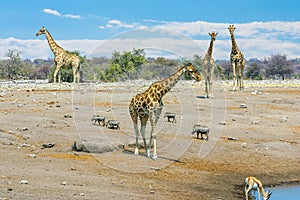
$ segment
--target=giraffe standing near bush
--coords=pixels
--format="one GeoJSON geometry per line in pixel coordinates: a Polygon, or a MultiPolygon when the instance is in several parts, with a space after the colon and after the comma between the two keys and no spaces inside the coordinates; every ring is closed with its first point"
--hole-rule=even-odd
{"type": "MultiPolygon", "coordinates": [[[[50,48],[54,55],[54,60],[56,64],[56,68],[54,74],[54,83],[56,83],[56,81],[57,73],[60,71],[61,67],[67,67],[71,66],[73,71],[73,83],[75,83],[77,78],[77,80],[78,84],[80,80],[80,72],[79,74],[80,66],[80,60],[78,56],[74,54],[69,53],[61,47],[58,45],[56,43],[47,29],[46,30],[44,26],[36,33],[36,37],[40,35],[45,34],[47,40],[50,48]]],[[[61,76],[59,72],[59,84],[61,80],[61,76]]]]}

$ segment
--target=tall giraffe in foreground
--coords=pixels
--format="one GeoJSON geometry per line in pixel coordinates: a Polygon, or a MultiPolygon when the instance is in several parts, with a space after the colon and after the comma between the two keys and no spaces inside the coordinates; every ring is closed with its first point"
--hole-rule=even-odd
{"type": "Polygon", "coordinates": [[[218,33],[212,32],[208,34],[211,36],[211,39],[209,47],[207,52],[203,60],[202,73],[203,76],[205,80],[205,97],[208,98],[213,98],[212,88],[212,84],[214,69],[214,60],[212,56],[213,47],[213,43],[215,40],[218,33]]]}
{"type": "Polygon", "coordinates": [[[230,57],[230,62],[232,67],[233,73],[233,90],[236,90],[236,87],[239,87],[240,90],[244,88],[243,79],[243,73],[245,62],[245,61],[244,57],[242,53],[239,49],[236,43],[234,36],[234,30],[237,29],[233,26],[235,25],[230,25],[228,29],[230,33],[232,43],[232,47],[230,57]]]}
{"type": "MultiPolygon", "coordinates": [[[[54,83],[56,83],[56,80],[57,74],[60,70],[61,67],[67,67],[71,66],[73,70],[73,83],[75,83],[77,78],[77,82],[79,83],[80,79],[80,72],[79,74],[80,66],[80,60],[78,56],[73,54],[71,54],[64,50],[63,48],[56,44],[56,43],[47,29],[44,28],[44,26],[36,33],[36,37],[40,35],[45,34],[47,40],[50,48],[53,53],[55,57],[54,60],[56,64],[56,68],[54,74],[54,83]]],[[[61,80],[61,76],[59,72],[59,84],[61,80]]]]}
{"type": "Polygon", "coordinates": [[[259,179],[250,176],[245,179],[245,192],[246,200],[248,200],[248,194],[250,190],[255,189],[257,190],[258,194],[258,199],[260,200],[260,193],[261,191],[264,200],[268,200],[270,197],[272,193],[272,192],[269,191],[265,192],[261,181],[259,179]]]}
{"type": "Polygon", "coordinates": [[[156,142],[156,125],[159,118],[161,114],[163,108],[163,104],[162,99],[165,94],[173,88],[175,84],[179,81],[181,76],[185,74],[199,82],[202,78],[201,77],[191,63],[189,63],[181,68],[175,73],[166,79],[155,82],[144,92],[138,94],[131,99],[129,107],[130,116],[131,116],[134,126],[136,141],[135,155],[138,155],[138,140],[139,134],[138,121],[138,117],[141,122],[141,135],[142,135],[148,158],[152,157],[150,152],[153,139],[153,160],[157,159],[156,142]],[[149,118],[151,126],[150,139],[148,146],[146,144],[146,139],[145,135],[146,125],[149,118]]]}

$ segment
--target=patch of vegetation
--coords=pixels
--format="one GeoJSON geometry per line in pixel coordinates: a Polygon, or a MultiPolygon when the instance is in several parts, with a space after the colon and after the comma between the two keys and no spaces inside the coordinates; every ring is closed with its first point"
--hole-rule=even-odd
{"type": "MultiPolygon", "coordinates": [[[[145,79],[149,80],[156,79],[161,79],[171,75],[185,63],[190,61],[200,72],[202,68],[202,57],[198,55],[194,55],[193,59],[170,59],[163,57],[151,58],[147,57],[143,49],[134,49],[131,51],[126,51],[122,52],[114,51],[111,58],[101,57],[88,58],[79,55],[79,52],[68,52],[79,56],[81,63],[80,67],[81,81],[98,81],[107,82],[122,81],[130,79],[145,79]]],[[[56,66],[53,59],[22,60],[20,56],[21,52],[9,49],[5,56],[9,59],[0,61],[0,79],[48,79],[51,83],[53,80],[53,76],[56,66]]],[[[288,60],[286,55],[274,54],[268,58],[261,60],[254,58],[247,60],[244,72],[245,79],[260,80],[267,78],[279,79],[294,78],[300,78],[300,59],[288,60]]],[[[224,80],[232,79],[232,70],[229,60],[215,60],[215,79],[224,80]]],[[[69,68],[62,68],[60,72],[62,81],[69,82],[73,82],[73,72],[70,66],[69,68]]]]}

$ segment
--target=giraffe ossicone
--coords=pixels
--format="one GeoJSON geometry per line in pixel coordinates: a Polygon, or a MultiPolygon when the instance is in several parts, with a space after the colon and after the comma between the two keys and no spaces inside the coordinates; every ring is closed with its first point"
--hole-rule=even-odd
{"type": "Polygon", "coordinates": [[[56,68],[54,74],[54,83],[56,83],[56,79],[58,72],[59,74],[59,84],[61,80],[61,76],[59,72],[62,67],[67,67],[71,66],[73,71],[73,83],[75,83],[77,78],[77,82],[79,83],[80,79],[80,71],[79,73],[80,67],[80,60],[78,56],[74,54],[69,53],[61,47],[56,43],[48,30],[43,26],[36,34],[36,37],[40,35],[45,34],[47,40],[50,48],[54,55],[54,59],[56,66],[56,68]]]}
{"type": "Polygon", "coordinates": [[[182,75],[185,74],[198,82],[202,80],[201,76],[193,66],[190,62],[186,65],[185,65],[172,75],[165,79],[152,83],[147,90],[134,96],[131,100],[129,106],[129,110],[131,118],[133,122],[136,139],[135,155],[138,155],[138,141],[139,133],[141,133],[146,151],[148,157],[151,158],[151,153],[152,141],[153,143],[153,154],[152,159],[157,159],[157,151],[156,138],[157,134],[156,129],[156,125],[161,114],[163,108],[163,104],[162,99],[165,94],[170,91],[179,80],[182,75]],[[151,128],[150,137],[149,142],[147,147],[147,145],[145,133],[146,129],[146,125],[148,120],[150,120],[151,128]],[[138,118],[141,122],[141,126],[140,131],[138,125],[138,118]]]}

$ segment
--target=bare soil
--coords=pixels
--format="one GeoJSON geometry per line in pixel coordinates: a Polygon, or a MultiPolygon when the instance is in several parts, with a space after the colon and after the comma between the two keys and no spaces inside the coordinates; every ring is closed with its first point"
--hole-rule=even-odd
{"type": "MultiPolygon", "coordinates": [[[[231,91],[229,83],[223,82],[214,84],[214,99],[203,99],[203,83],[180,81],[163,99],[165,112],[175,112],[177,124],[169,122],[161,116],[157,126],[158,161],[146,157],[145,150],[141,147],[139,156],[134,156],[134,130],[128,111],[128,103],[131,97],[147,88],[149,83],[140,82],[136,84],[122,83],[118,85],[83,84],[73,87],[67,84],[58,85],[48,84],[13,84],[0,86],[0,199],[155,199],[244,199],[244,181],[247,176],[256,176],[268,187],[292,182],[299,184],[300,178],[300,83],[246,83],[244,91],[231,91]],[[107,120],[112,119],[120,121],[120,130],[114,130],[94,124],[91,120],[93,114],[105,116],[107,120]],[[191,135],[193,124],[202,124],[211,128],[209,141],[197,139],[191,135]],[[75,141],[82,142],[90,152],[74,152],[71,147],[75,141]],[[50,148],[42,148],[44,144],[55,144],[50,148]]],[[[150,128],[148,124],[147,133],[149,135],[150,128]]]]}

